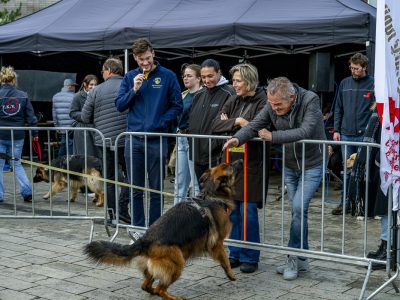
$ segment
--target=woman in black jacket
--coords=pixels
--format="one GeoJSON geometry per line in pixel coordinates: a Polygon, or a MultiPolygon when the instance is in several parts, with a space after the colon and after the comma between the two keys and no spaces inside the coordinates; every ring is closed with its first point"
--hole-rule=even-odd
{"type": "MultiPolygon", "coordinates": [[[[232,229],[230,235],[230,239],[245,240],[252,242],[260,243],[258,213],[257,207],[262,207],[263,203],[263,185],[266,187],[265,192],[265,197],[268,189],[268,178],[263,182],[263,160],[263,143],[259,142],[249,141],[247,144],[247,201],[244,201],[244,176],[243,171],[238,173],[235,184],[235,193],[234,198],[236,209],[229,214],[232,222],[232,229]],[[246,211],[247,219],[246,224],[244,224],[244,215],[246,211]]],[[[213,121],[212,127],[215,134],[226,134],[231,135],[249,123],[266,104],[266,93],[260,88],[257,89],[258,81],[258,73],[256,67],[250,64],[240,64],[233,67],[230,71],[232,78],[232,84],[237,94],[230,97],[221,109],[221,113],[213,121]]],[[[230,263],[233,268],[239,266],[242,272],[249,273],[257,271],[260,251],[256,250],[229,246],[230,254],[230,263]]],[[[230,161],[244,158],[243,147],[234,151],[230,152],[230,161]]],[[[269,158],[269,143],[267,143],[266,157],[269,158]]],[[[227,160],[224,152],[223,161],[227,160]]]]}
{"type": "MultiPolygon", "coordinates": [[[[82,108],[86,100],[88,93],[97,85],[98,81],[97,76],[90,74],[85,76],[79,91],[75,95],[72,102],[69,115],[75,121],[73,125],[75,127],[93,127],[93,124],[86,124],[82,122],[81,113],[82,115],[82,108]]],[[[85,149],[85,138],[84,131],[75,131],[73,141],[73,153],[76,155],[80,154],[87,155],[96,156],[97,152],[96,147],[94,143],[94,136],[93,132],[87,131],[86,136],[86,152],[85,149]]]]}

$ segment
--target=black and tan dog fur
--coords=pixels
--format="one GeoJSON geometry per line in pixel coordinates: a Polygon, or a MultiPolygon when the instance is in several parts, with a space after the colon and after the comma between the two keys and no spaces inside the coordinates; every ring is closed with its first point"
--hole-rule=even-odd
{"type": "MultiPolygon", "coordinates": [[[[85,157],[81,155],[74,155],[69,157],[68,165],[66,156],[61,156],[51,161],[51,166],[76,172],[90,175],[102,178],[101,173],[102,166],[101,162],[98,158],[91,156],[87,156],[87,168],[85,171],[85,157]]],[[[52,185],[48,193],[43,196],[44,199],[48,199],[52,195],[61,192],[64,188],[68,186],[68,178],[67,174],[60,171],[53,170],[51,171],[52,177],[52,185]]],[[[104,190],[102,181],[92,178],[87,178],[87,185],[89,190],[95,193],[95,196],[93,200],[96,204],[96,206],[103,206],[104,202],[104,190]]],[[[85,179],[80,176],[70,174],[69,177],[70,197],[70,201],[73,202],[77,199],[78,189],[85,186],[85,179]]],[[[35,175],[33,179],[35,183],[43,181],[46,182],[50,182],[50,170],[43,167],[38,167],[35,175]]]]}
{"type": "Polygon", "coordinates": [[[227,209],[235,209],[232,199],[236,170],[243,163],[239,161],[232,164],[221,164],[207,171],[201,176],[200,181],[202,192],[199,198],[189,199],[174,206],[152,224],[141,238],[131,245],[122,245],[105,241],[95,241],[85,246],[84,252],[92,260],[96,262],[114,265],[127,265],[135,256],[137,265],[143,274],[144,278],[141,288],[151,294],[158,295],[165,299],[174,300],[185,299],[181,297],[172,295],[167,291],[168,287],[180,277],[187,260],[207,254],[220,263],[230,281],[235,279],[223,243],[230,231],[231,225],[227,209]],[[153,287],[154,281],[158,281],[157,285],[153,287]]]}

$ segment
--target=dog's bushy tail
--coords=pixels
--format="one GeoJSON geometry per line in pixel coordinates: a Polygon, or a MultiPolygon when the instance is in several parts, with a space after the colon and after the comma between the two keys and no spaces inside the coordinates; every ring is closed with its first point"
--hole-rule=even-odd
{"type": "Polygon", "coordinates": [[[114,265],[124,265],[129,264],[131,260],[135,257],[139,255],[143,252],[142,243],[138,241],[131,245],[123,245],[106,241],[94,241],[84,246],[84,254],[86,254],[90,260],[98,263],[114,265]]]}

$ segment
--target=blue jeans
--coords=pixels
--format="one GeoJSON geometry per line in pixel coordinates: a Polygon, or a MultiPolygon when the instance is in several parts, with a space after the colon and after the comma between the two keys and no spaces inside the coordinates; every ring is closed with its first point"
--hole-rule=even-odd
{"type": "MultiPolygon", "coordinates": [[[[346,162],[350,155],[357,152],[358,146],[347,145],[347,153],[345,153],[345,145],[341,145],[341,149],[343,164],[346,165],[346,162]]],[[[362,142],[363,140],[363,136],[357,136],[341,135],[341,141],[350,142],[362,142]]],[[[347,187],[346,196],[348,196],[348,190],[350,177],[350,173],[346,173],[346,185],[347,187]]],[[[343,197],[344,191],[342,188],[341,197],[341,205],[343,202],[343,197]]],[[[347,200],[346,198],[346,202],[347,204],[347,200]]]]}
{"type": "Polygon", "coordinates": [[[290,229],[290,237],[288,247],[297,248],[309,249],[308,240],[308,210],[310,202],[321,182],[323,170],[322,171],[322,164],[319,166],[304,170],[304,191],[302,191],[302,171],[285,168],[285,184],[287,188],[288,196],[291,207],[291,211],[292,217],[290,229]],[[301,223],[302,211],[303,213],[303,248],[301,244],[301,223]],[[302,193],[304,201],[302,210],[302,193]]]}
{"type": "MultiPolygon", "coordinates": [[[[247,222],[246,226],[247,232],[247,241],[252,242],[259,243],[260,241],[259,226],[257,204],[252,202],[247,202],[247,222]]],[[[231,211],[230,216],[232,223],[232,227],[229,238],[237,240],[244,240],[244,228],[243,224],[244,208],[244,202],[240,201],[235,201],[236,210],[231,211]]],[[[259,250],[247,249],[233,246],[229,246],[229,257],[234,259],[238,259],[242,263],[248,262],[249,263],[254,263],[259,262],[260,252],[259,250]]]]}
{"type": "MultiPolygon", "coordinates": [[[[145,141],[136,137],[132,137],[132,139],[126,137],[125,150],[125,160],[127,168],[128,179],[131,184],[142,187],[145,187],[146,174],[148,175],[149,188],[156,190],[161,190],[161,184],[165,176],[165,165],[167,153],[167,142],[166,138],[163,138],[163,150],[161,158],[160,155],[160,138],[147,139],[147,171],[146,173],[145,156],[145,141]],[[160,165],[161,164],[162,173],[160,177],[160,165]],[[132,147],[131,149],[130,141],[132,141],[132,147]]],[[[145,226],[145,219],[143,197],[144,194],[142,190],[132,188],[132,209],[133,225],[138,226],[145,226]]],[[[158,193],[150,193],[150,201],[149,226],[161,216],[161,206],[162,196],[158,193]]]]}
{"type": "Polygon", "coordinates": [[[186,198],[188,190],[190,183],[192,183],[192,188],[194,192],[194,196],[198,195],[200,191],[198,181],[194,169],[194,165],[193,161],[189,160],[189,148],[188,139],[185,137],[178,137],[177,142],[177,160],[175,182],[174,190],[175,192],[174,205],[182,201],[186,198]]]}
{"type": "MultiPolygon", "coordinates": [[[[14,161],[14,171],[19,189],[20,193],[24,197],[32,195],[32,191],[30,182],[21,163],[19,159],[21,158],[24,142],[23,138],[22,140],[14,140],[14,152],[12,155],[12,144],[11,140],[0,140],[0,153],[5,153],[18,159],[14,161]]],[[[0,159],[0,201],[4,200],[4,194],[3,173],[3,168],[5,163],[5,159],[0,159]]],[[[9,163],[12,164],[12,162],[9,163]]]]}
{"type": "MultiPolygon", "coordinates": [[[[58,156],[62,156],[67,154],[66,141],[66,134],[59,134],[60,136],[60,145],[58,153],[58,156]]],[[[68,140],[68,155],[73,155],[73,139],[69,133],[68,140]]]]}
{"type": "Polygon", "coordinates": [[[381,222],[380,233],[380,239],[386,241],[388,241],[388,236],[387,232],[388,224],[388,216],[387,214],[379,216],[381,217],[380,224],[381,222]]]}

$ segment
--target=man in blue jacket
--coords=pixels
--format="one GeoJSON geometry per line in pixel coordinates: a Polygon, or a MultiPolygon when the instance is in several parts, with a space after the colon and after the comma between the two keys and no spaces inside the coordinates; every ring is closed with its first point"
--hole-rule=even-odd
{"type": "MultiPolygon", "coordinates": [[[[360,53],[356,53],[349,59],[349,68],[351,72],[351,76],[343,79],[339,86],[337,99],[335,104],[334,123],[334,131],[333,139],[336,141],[362,142],[364,133],[372,112],[370,108],[375,101],[374,92],[374,78],[367,74],[368,58],[364,55],[360,53]]],[[[357,152],[357,146],[347,145],[347,153],[345,153],[345,146],[341,145],[342,156],[344,164],[351,154],[357,152]]],[[[342,197],[340,205],[332,210],[332,214],[337,215],[342,214],[344,191],[342,191],[342,197]]],[[[347,187],[349,184],[349,176],[347,176],[347,187]]],[[[346,211],[349,212],[349,208],[347,204],[346,211]]]]}
{"type": "MultiPolygon", "coordinates": [[[[182,101],[180,87],[176,75],[171,71],[161,66],[154,58],[155,54],[151,44],[146,38],[140,38],[134,41],[132,48],[133,56],[139,67],[127,73],[124,77],[117,97],[115,101],[117,109],[121,112],[128,110],[127,121],[127,132],[149,132],[168,133],[171,124],[182,111],[182,101]]],[[[129,181],[134,185],[144,187],[147,172],[150,189],[160,190],[162,181],[164,177],[164,170],[167,152],[166,138],[162,139],[162,145],[159,138],[148,136],[146,141],[143,136],[133,136],[133,139],[126,138],[125,157],[129,181]],[[145,165],[145,152],[147,152],[147,165],[145,165]],[[162,154],[159,153],[162,146],[162,154]],[[163,172],[160,175],[160,168],[163,172]]],[[[143,201],[143,190],[133,189],[132,208],[133,224],[137,226],[145,226],[145,219],[143,201]]],[[[161,215],[161,194],[151,192],[149,222],[149,226],[161,215]]]]}

